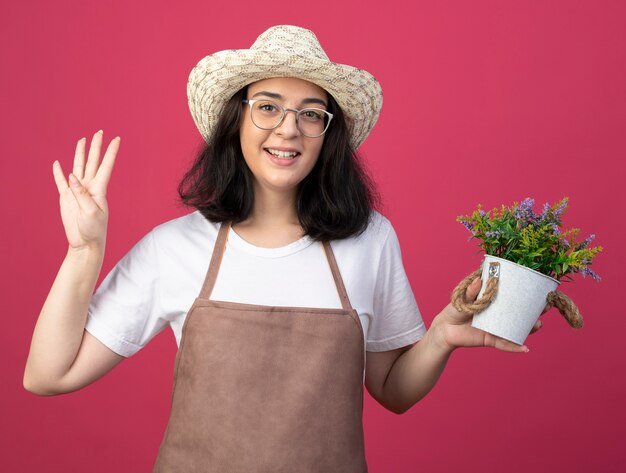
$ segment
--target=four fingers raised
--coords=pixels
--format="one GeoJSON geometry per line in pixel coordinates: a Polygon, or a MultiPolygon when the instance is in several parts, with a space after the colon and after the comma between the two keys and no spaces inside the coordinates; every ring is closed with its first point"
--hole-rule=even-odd
{"type": "Polygon", "coordinates": [[[99,130],[93,136],[89,152],[89,157],[87,163],[85,163],[85,156],[86,138],[81,138],[76,145],[72,174],[81,185],[80,187],[74,187],[66,180],[61,165],[58,160],[53,163],[53,175],[59,194],[68,188],[72,189],[80,189],[83,183],[98,177],[106,187],[110,179],[120,144],[121,140],[119,136],[112,140],[108,146],[101,164],[100,163],[100,157],[103,135],[103,131],[99,130]]]}

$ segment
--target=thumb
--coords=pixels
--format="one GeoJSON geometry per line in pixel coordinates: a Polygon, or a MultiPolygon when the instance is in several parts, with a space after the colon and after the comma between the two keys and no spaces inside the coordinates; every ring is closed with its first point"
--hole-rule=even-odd
{"type": "Polygon", "coordinates": [[[87,190],[72,172],[69,176],[70,189],[76,200],[80,209],[84,212],[88,214],[94,214],[101,210],[95,202],[87,190]]]}
{"type": "Polygon", "coordinates": [[[471,283],[466,290],[464,298],[466,303],[470,303],[475,301],[479,293],[482,286],[482,282],[480,277],[476,277],[471,283]]]}

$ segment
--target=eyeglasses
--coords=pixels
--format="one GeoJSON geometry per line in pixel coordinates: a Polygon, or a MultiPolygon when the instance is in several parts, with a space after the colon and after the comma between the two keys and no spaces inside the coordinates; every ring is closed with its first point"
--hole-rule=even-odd
{"type": "Polygon", "coordinates": [[[304,136],[312,138],[318,137],[324,134],[327,130],[334,115],[324,110],[316,108],[305,108],[300,110],[292,109],[287,109],[276,103],[268,100],[242,100],[242,103],[249,105],[251,110],[251,118],[254,125],[261,129],[267,130],[271,130],[280,126],[289,111],[296,113],[296,125],[298,129],[304,136]]]}

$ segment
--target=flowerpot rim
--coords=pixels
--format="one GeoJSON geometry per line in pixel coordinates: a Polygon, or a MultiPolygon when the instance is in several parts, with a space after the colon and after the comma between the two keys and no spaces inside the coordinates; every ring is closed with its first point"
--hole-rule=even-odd
{"type": "Polygon", "coordinates": [[[492,255],[488,254],[484,254],[483,262],[487,257],[509,263],[525,269],[550,280],[555,282],[558,286],[562,283],[560,281],[545,274],[523,265],[514,262],[507,259],[492,255]]]}

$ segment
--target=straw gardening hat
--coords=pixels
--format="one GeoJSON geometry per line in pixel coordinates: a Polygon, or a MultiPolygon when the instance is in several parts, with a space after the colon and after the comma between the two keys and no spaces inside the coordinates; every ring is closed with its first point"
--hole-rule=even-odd
{"type": "Polygon", "coordinates": [[[283,25],[272,27],[260,35],[249,49],[219,51],[204,58],[193,68],[188,79],[187,92],[190,110],[195,123],[206,142],[210,142],[216,124],[225,105],[232,96],[243,87],[256,81],[273,77],[295,77],[309,81],[324,89],[334,97],[347,119],[353,148],[357,149],[367,137],[377,121],[382,105],[382,90],[377,80],[366,71],[350,66],[335,63],[329,60],[313,32],[296,26],[283,25]]]}

